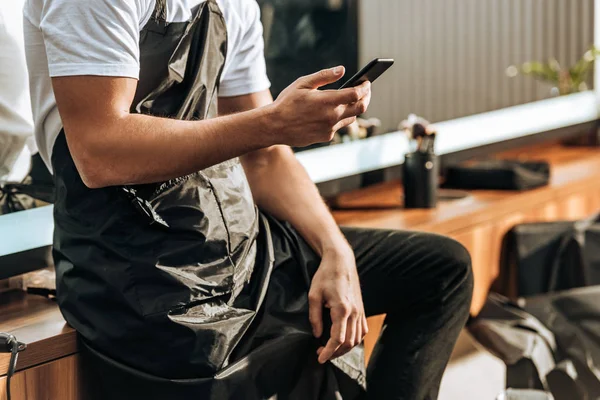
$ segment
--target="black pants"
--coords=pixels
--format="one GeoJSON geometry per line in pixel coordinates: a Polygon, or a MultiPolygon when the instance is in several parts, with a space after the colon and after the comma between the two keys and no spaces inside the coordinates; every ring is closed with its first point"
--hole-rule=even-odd
{"type": "MultiPolygon", "coordinates": [[[[458,336],[468,317],[473,287],[473,280],[469,255],[466,249],[456,241],[439,235],[411,232],[344,228],[343,232],[354,250],[360,279],[365,309],[367,316],[387,314],[384,327],[368,366],[367,375],[367,386],[368,398],[376,400],[399,399],[416,400],[437,398],[441,379],[458,336]]],[[[287,262],[318,264],[319,260],[317,256],[289,225],[277,225],[274,231],[276,267],[287,262]]]]}

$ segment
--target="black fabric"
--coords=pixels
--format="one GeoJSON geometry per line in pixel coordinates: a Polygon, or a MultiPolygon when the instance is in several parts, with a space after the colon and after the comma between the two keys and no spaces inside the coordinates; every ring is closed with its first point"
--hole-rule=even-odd
{"type": "Polygon", "coordinates": [[[506,384],[508,388],[531,389],[542,389],[547,388],[546,376],[555,366],[556,340],[553,333],[538,320],[517,305],[502,296],[492,293],[477,317],[469,322],[468,329],[477,342],[503,361],[507,366],[506,384]]]}
{"type": "Polygon", "coordinates": [[[452,166],[447,169],[445,182],[441,187],[448,188],[462,189],[505,190],[524,190],[531,189],[547,185],[549,181],[550,173],[550,168],[548,162],[524,162],[516,160],[489,160],[462,166],[452,166]]]}
{"type": "MultiPolygon", "coordinates": [[[[237,360],[212,378],[185,380],[168,380],[140,373],[141,366],[131,369],[89,349],[83,352],[92,383],[101,387],[94,391],[100,398],[123,399],[139,398],[150,399],[188,399],[192,398],[213,399],[316,399],[362,399],[366,394],[349,379],[364,383],[365,377],[346,358],[334,361],[338,368],[319,365],[316,361],[319,342],[312,337],[308,317],[307,294],[311,278],[321,261],[292,227],[267,216],[272,235],[275,261],[263,308],[234,354],[237,360]]],[[[467,318],[473,286],[469,255],[461,245],[444,237],[423,233],[343,228],[344,233],[355,251],[367,315],[387,314],[384,329],[370,361],[367,375],[368,399],[436,399],[441,378],[457,337],[467,318]]],[[[159,360],[157,374],[164,376],[173,368],[181,369],[177,353],[187,351],[176,347],[175,332],[170,340],[157,340],[153,356],[159,360]]],[[[253,298],[251,294],[258,286],[251,283],[243,290],[238,307],[247,307],[242,303],[253,298]]],[[[354,354],[354,361],[363,362],[359,352],[354,354]]]]}
{"type": "MultiPolygon", "coordinates": [[[[62,131],[55,142],[52,159],[56,190],[54,213],[55,228],[53,250],[57,276],[57,299],[64,317],[83,337],[102,351],[147,370],[160,368],[161,359],[150,353],[157,343],[168,342],[175,338],[176,348],[187,350],[175,354],[181,358],[169,375],[214,374],[227,363],[233,351],[261,305],[258,300],[253,309],[236,309],[232,304],[250,276],[257,257],[258,214],[241,164],[236,158],[187,176],[143,186],[90,189],[83,182],[70,153],[66,134],[62,131]],[[211,329],[227,318],[230,322],[228,331],[211,329]]],[[[215,0],[207,0],[192,10],[190,21],[168,24],[161,18],[163,2],[156,2],[157,10],[140,34],[140,78],[131,111],[186,120],[209,118],[217,116],[217,92],[227,50],[227,33],[224,18],[215,0]]],[[[270,259],[263,257],[262,271],[268,269],[270,259]]],[[[158,352],[168,357],[168,353],[159,348],[158,352]]]]}
{"type": "Polygon", "coordinates": [[[453,240],[433,234],[409,232],[344,228],[343,231],[355,252],[365,308],[367,315],[387,314],[383,330],[369,362],[367,373],[368,399],[437,399],[440,381],[459,333],[468,318],[473,286],[473,280],[469,254],[463,246],[453,240]]]}
{"type": "MultiPolygon", "coordinates": [[[[41,156],[39,152],[31,155],[31,166],[29,175],[31,178],[32,184],[38,184],[53,187],[53,179],[41,156]]],[[[53,201],[53,196],[46,201],[51,202],[53,201]]]]}
{"type": "Polygon", "coordinates": [[[562,387],[564,399],[596,399],[600,397],[600,287],[589,287],[576,289],[550,295],[537,296],[526,300],[523,308],[537,318],[555,334],[557,346],[556,359],[560,373],[555,373],[554,378],[559,380],[555,385],[555,393],[562,387]],[[570,381],[570,386],[573,390],[567,393],[564,381],[570,381]],[[564,367],[565,362],[569,363],[571,368],[564,367]]]}
{"type": "Polygon", "coordinates": [[[520,296],[529,296],[580,287],[600,284],[600,226],[597,215],[582,221],[566,221],[520,224],[511,229],[503,238],[500,265],[501,274],[496,285],[497,289],[513,298],[520,296]]]}
{"type": "MultiPolygon", "coordinates": [[[[250,274],[256,255],[257,216],[241,165],[235,159],[187,176],[142,187],[129,188],[133,196],[127,198],[125,188],[113,187],[91,189],[85,186],[70,154],[65,133],[61,132],[54,145],[52,160],[55,174],[56,200],[54,210],[55,227],[53,248],[57,277],[57,300],[67,321],[91,343],[127,358],[134,358],[148,368],[153,368],[145,354],[155,344],[132,337],[147,329],[155,329],[155,337],[167,338],[176,331],[178,344],[188,349],[182,364],[192,363],[205,373],[213,373],[222,366],[253,317],[253,313],[241,311],[232,338],[216,335],[198,322],[212,322],[230,311],[231,300],[250,274]],[[207,315],[206,303],[212,300],[216,309],[207,315]],[[222,213],[222,201],[227,204],[229,214],[222,213]],[[157,219],[163,224],[150,225],[157,219]]],[[[226,29],[223,17],[215,1],[202,2],[194,11],[191,21],[169,24],[151,19],[140,35],[141,75],[133,111],[184,119],[209,118],[217,115],[217,89],[226,54],[226,29]]]]}
{"type": "Polygon", "coordinates": [[[495,294],[491,295],[480,315],[469,324],[469,329],[477,341],[505,362],[507,366],[507,387],[528,388],[539,389],[543,387],[552,393],[556,400],[584,400],[600,398],[600,286],[577,289],[523,299],[518,306],[495,294]]]}

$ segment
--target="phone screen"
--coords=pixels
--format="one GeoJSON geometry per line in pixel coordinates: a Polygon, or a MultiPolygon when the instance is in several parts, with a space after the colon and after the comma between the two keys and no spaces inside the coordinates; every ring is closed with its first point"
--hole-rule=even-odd
{"type": "Polygon", "coordinates": [[[340,87],[340,89],[357,86],[361,84],[366,81],[373,82],[395,63],[393,59],[374,59],[361,70],[340,87]]]}

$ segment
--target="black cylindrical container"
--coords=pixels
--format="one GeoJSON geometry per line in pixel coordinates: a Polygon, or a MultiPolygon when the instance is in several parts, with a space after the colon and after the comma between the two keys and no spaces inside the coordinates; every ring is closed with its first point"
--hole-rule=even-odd
{"type": "Polygon", "coordinates": [[[416,152],[406,154],[403,169],[404,203],[405,208],[435,208],[437,204],[438,192],[439,163],[436,154],[429,152],[416,152]]]}

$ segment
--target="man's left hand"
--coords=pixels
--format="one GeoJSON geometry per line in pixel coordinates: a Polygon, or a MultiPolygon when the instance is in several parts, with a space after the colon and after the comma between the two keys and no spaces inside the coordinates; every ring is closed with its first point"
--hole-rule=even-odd
{"type": "Polygon", "coordinates": [[[354,255],[350,247],[346,245],[341,249],[323,252],[321,264],[313,279],[309,293],[309,317],[315,337],[320,338],[323,332],[323,317],[322,312],[324,307],[330,310],[332,325],[330,338],[324,347],[320,347],[317,352],[319,362],[324,363],[345,354],[361,342],[368,331],[357,270],[354,255]]]}

